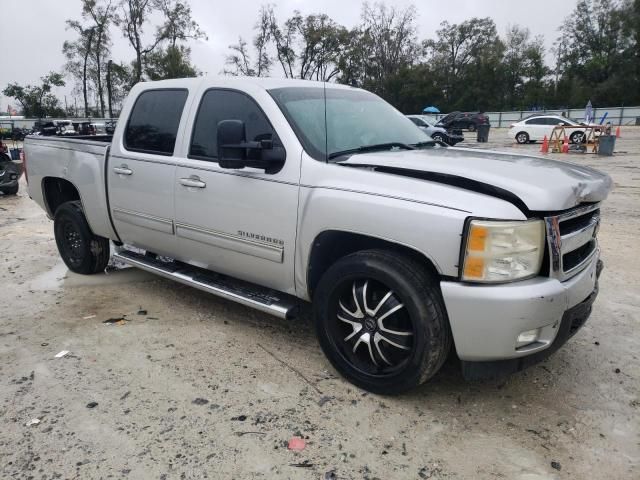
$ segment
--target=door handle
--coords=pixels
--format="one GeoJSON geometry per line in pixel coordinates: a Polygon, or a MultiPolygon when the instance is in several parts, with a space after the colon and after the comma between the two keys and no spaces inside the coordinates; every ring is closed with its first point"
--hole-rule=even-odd
{"type": "Polygon", "coordinates": [[[192,176],[194,177],[185,178],[181,178],[180,180],[180,184],[184,186],[190,187],[201,188],[206,188],[206,183],[200,180],[197,176],[192,176]]]}
{"type": "Polygon", "coordinates": [[[113,170],[115,173],[123,175],[132,175],[133,171],[130,169],[125,165],[124,165],[120,167],[114,167],[113,170]]]}

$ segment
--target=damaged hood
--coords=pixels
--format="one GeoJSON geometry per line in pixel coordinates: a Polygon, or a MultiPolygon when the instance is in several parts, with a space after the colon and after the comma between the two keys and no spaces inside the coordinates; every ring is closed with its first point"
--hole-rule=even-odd
{"type": "Polygon", "coordinates": [[[397,150],[353,155],[338,165],[372,169],[376,171],[448,184],[505,199],[526,211],[553,211],[569,209],[585,202],[597,202],[605,199],[612,187],[612,180],[607,174],[586,166],[536,157],[465,148],[429,148],[418,150],[397,150]]]}

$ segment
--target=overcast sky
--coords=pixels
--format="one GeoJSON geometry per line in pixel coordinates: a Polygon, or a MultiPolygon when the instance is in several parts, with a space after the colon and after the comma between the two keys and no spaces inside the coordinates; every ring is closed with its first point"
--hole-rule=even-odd
{"type": "MultiPolygon", "coordinates": [[[[52,70],[61,71],[65,60],[61,52],[63,42],[74,37],[73,33],[65,29],[65,19],[80,19],[81,0],[0,0],[2,67],[0,71],[0,92],[9,82],[36,83],[39,77],[52,70]]],[[[274,2],[259,0],[188,0],[191,5],[194,17],[208,36],[208,40],[192,43],[192,60],[201,71],[217,75],[223,68],[228,45],[237,42],[238,34],[250,40],[260,5],[275,2],[278,19],[283,20],[296,9],[304,13],[326,13],[338,23],[350,28],[359,22],[362,2],[354,0],[282,0],[274,2]]],[[[534,35],[542,34],[549,49],[558,34],[558,29],[563,20],[575,7],[577,0],[539,0],[535,1],[495,0],[423,0],[419,1],[401,0],[387,0],[385,4],[403,7],[414,4],[418,11],[418,38],[433,37],[441,22],[458,23],[474,16],[490,16],[496,23],[501,36],[510,24],[517,24],[528,27],[534,35]]],[[[133,53],[118,29],[112,27],[113,57],[117,61],[133,59],[133,53]]],[[[59,89],[58,95],[67,95],[71,104],[71,80],[68,87],[59,89]]],[[[0,110],[5,111],[7,104],[15,102],[0,95],[0,110]]],[[[280,74],[274,67],[273,74],[280,74]]]]}

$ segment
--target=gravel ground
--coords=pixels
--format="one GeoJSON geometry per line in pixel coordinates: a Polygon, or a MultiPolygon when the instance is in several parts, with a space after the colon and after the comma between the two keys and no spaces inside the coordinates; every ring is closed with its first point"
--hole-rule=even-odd
{"type": "MultiPolygon", "coordinates": [[[[130,268],[87,278],[70,273],[59,259],[50,222],[22,189],[17,197],[0,198],[0,478],[68,479],[128,478],[132,479],[259,478],[322,479],[331,470],[337,479],[636,479],[640,478],[640,258],[636,242],[640,233],[640,128],[623,128],[615,156],[560,155],[556,157],[601,168],[611,174],[617,186],[602,210],[601,244],[606,267],[601,278],[601,292],[590,321],[565,347],[543,363],[500,382],[465,383],[454,360],[428,384],[402,397],[383,397],[362,392],[339,377],[320,352],[308,314],[295,321],[283,321],[130,268]],[[287,450],[287,441],[294,436],[306,438],[306,448],[300,452],[287,450]],[[126,320],[107,325],[104,320],[126,316],[126,320]],[[71,352],[63,358],[54,358],[62,349],[71,352]],[[40,424],[26,425],[36,417],[40,424]]],[[[533,153],[540,145],[515,146],[507,139],[506,130],[492,130],[490,143],[470,146],[533,153]]]]}

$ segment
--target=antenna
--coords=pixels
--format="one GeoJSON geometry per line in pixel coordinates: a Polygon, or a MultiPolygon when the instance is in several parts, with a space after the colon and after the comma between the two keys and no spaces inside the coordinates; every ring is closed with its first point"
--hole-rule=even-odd
{"type": "Polygon", "coordinates": [[[324,111],[325,133],[325,163],[328,163],[329,156],[328,149],[328,135],[327,112],[327,108],[326,85],[326,81],[323,81],[323,87],[324,107],[324,111]]]}

